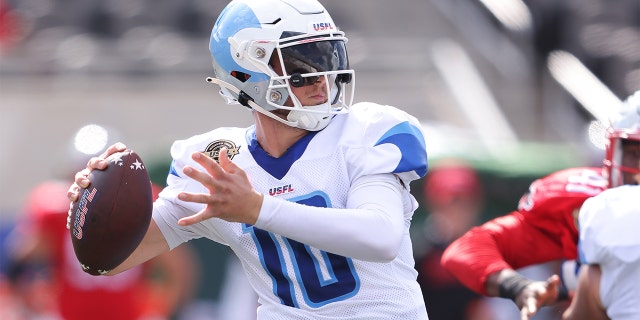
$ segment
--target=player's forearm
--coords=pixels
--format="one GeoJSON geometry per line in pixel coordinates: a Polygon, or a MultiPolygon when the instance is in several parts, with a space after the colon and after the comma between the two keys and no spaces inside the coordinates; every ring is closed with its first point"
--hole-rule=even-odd
{"type": "Polygon", "coordinates": [[[571,302],[570,306],[564,311],[562,318],[564,320],[582,320],[586,319],[593,320],[608,320],[609,318],[606,313],[606,309],[603,305],[600,296],[601,268],[597,265],[585,265],[581,271],[578,279],[579,285],[575,295],[571,302]]]}
{"type": "Polygon", "coordinates": [[[474,228],[452,243],[444,252],[441,262],[444,268],[452,274],[463,284],[472,290],[482,295],[497,296],[497,294],[487,292],[485,283],[490,275],[498,271],[511,268],[507,262],[505,262],[499,249],[494,239],[485,229],[474,228]]]}
{"type": "Polygon", "coordinates": [[[154,220],[152,219],[150,223],[149,228],[142,241],[130,256],[121,264],[106,274],[108,275],[115,275],[145,262],[161,254],[169,251],[169,247],[163,235],[154,220]]]}
{"type": "Polygon", "coordinates": [[[362,188],[357,188],[350,193],[349,205],[350,209],[322,208],[307,206],[271,197],[266,197],[256,227],[264,229],[312,246],[325,251],[357,259],[380,262],[390,261],[395,258],[405,235],[405,227],[402,198],[396,179],[391,177],[386,181],[372,183],[362,188]]]}
{"type": "Polygon", "coordinates": [[[504,269],[493,273],[488,276],[485,285],[487,296],[507,298],[514,300],[521,291],[529,284],[534,281],[523,276],[511,269],[504,269]]]}

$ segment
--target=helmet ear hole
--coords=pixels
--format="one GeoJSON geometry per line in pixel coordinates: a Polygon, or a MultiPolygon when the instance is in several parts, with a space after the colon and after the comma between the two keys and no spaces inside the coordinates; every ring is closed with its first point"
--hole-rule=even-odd
{"type": "Polygon", "coordinates": [[[248,81],[251,76],[251,75],[238,71],[231,71],[231,76],[235,78],[244,83],[244,82],[248,81]]]}

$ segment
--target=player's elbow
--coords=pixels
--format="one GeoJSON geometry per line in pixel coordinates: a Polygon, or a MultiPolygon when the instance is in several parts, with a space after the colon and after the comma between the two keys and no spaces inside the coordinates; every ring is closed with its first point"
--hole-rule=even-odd
{"type": "Polygon", "coordinates": [[[441,257],[441,262],[440,260],[441,265],[444,269],[449,270],[451,269],[451,265],[454,264],[454,260],[456,259],[456,255],[451,253],[454,251],[452,250],[451,246],[450,246],[445,249],[445,250],[441,257]]]}
{"type": "Polygon", "coordinates": [[[362,250],[364,260],[375,262],[380,262],[384,263],[393,261],[399,254],[402,242],[402,236],[397,237],[373,236],[363,245],[363,252],[362,250]]]}
{"type": "Polygon", "coordinates": [[[391,248],[380,248],[377,262],[384,262],[384,263],[393,261],[398,256],[399,252],[399,248],[395,247],[391,248]]]}
{"type": "Polygon", "coordinates": [[[385,263],[393,261],[398,255],[399,251],[397,248],[383,247],[378,247],[374,248],[370,247],[365,250],[360,258],[362,260],[373,262],[385,263]]]}
{"type": "Polygon", "coordinates": [[[450,273],[460,279],[460,270],[468,270],[469,256],[465,255],[461,250],[461,241],[459,238],[449,245],[444,251],[441,257],[440,263],[442,267],[450,273]]]}

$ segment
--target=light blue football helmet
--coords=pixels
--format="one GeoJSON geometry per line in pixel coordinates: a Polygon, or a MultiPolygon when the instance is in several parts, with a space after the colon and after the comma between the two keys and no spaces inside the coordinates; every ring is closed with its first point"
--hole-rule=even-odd
{"type": "Polygon", "coordinates": [[[220,85],[220,93],[229,104],[239,103],[288,125],[311,131],[321,130],[327,126],[333,115],[346,112],[352,103],[355,84],[354,71],[350,70],[346,48],[347,39],[342,31],[338,30],[326,9],[317,0],[233,0],[221,13],[212,30],[210,42],[214,76],[206,80],[220,85]],[[319,77],[324,77],[329,99],[326,103],[312,106],[303,106],[290,89],[316,83],[319,77]],[[278,74],[269,63],[273,57],[279,59],[283,74],[278,74]],[[279,109],[289,111],[285,120],[272,112],[279,109]]]}

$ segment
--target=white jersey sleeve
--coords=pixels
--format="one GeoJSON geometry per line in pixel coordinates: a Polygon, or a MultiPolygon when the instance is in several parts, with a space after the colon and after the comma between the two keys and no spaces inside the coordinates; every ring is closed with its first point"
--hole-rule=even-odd
{"type": "Polygon", "coordinates": [[[587,199],[579,212],[579,222],[580,234],[579,247],[581,260],[585,263],[600,265],[602,272],[600,287],[600,296],[610,318],[615,319],[636,319],[640,313],[640,291],[637,286],[640,281],[640,238],[637,233],[640,225],[640,209],[637,203],[640,193],[640,186],[621,186],[607,190],[597,196],[587,199]]]}
{"type": "Polygon", "coordinates": [[[256,226],[329,252],[363,260],[383,262],[393,260],[396,256],[400,247],[404,231],[404,222],[402,197],[401,193],[402,187],[395,176],[390,174],[365,176],[357,181],[350,193],[347,209],[321,208],[303,205],[273,197],[265,197],[259,218],[256,226]],[[304,219],[305,223],[298,223],[304,219]],[[316,232],[323,229],[322,233],[316,232]]]}

